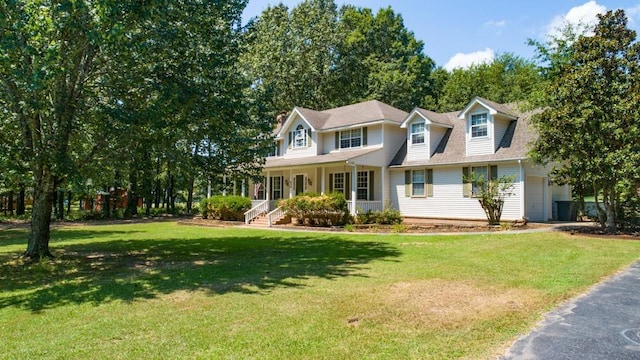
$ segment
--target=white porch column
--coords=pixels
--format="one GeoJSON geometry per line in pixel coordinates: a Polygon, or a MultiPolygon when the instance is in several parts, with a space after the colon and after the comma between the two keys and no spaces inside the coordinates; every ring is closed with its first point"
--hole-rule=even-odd
{"type": "Polygon", "coordinates": [[[270,171],[267,171],[265,181],[264,187],[265,189],[265,199],[266,201],[270,201],[270,191],[271,193],[270,184],[270,171]]]}
{"type": "Polygon", "coordinates": [[[519,186],[520,190],[520,212],[521,218],[524,218],[526,214],[525,213],[525,176],[522,160],[518,160],[519,168],[519,172],[520,182],[519,186]]]}
{"type": "Polygon", "coordinates": [[[357,199],[356,200],[357,190],[356,188],[357,184],[357,165],[348,161],[347,160],[346,164],[352,167],[351,186],[351,204],[352,202],[351,211],[351,215],[356,215],[356,211],[357,199]]]}
{"type": "Polygon", "coordinates": [[[226,175],[223,175],[223,188],[222,195],[225,196],[227,195],[226,187],[227,183],[226,179],[226,175]]]}
{"type": "MultiPolygon", "coordinates": [[[[386,174],[388,171],[388,167],[387,169],[384,165],[380,169],[381,183],[381,203],[384,210],[386,206],[385,180],[386,174]]],[[[374,188],[374,192],[375,194],[375,190],[374,188]]]]}
{"type": "Polygon", "coordinates": [[[324,195],[325,193],[325,168],[323,165],[321,168],[321,194],[324,195]]]}

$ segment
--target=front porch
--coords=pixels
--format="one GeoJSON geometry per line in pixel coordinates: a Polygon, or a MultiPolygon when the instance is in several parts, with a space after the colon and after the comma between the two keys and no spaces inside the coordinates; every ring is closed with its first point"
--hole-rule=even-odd
{"type": "Polygon", "coordinates": [[[278,201],[306,193],[317,194],[325,194],[333,192],[343,193],[348,202],[349,212],[353,214],[370,211],[380,211],[385,209],[384,186],[384,173],[381,167],[368,166],[345,162],[315,166],[311,165],[283,168],[267,169],[263,172],[264,176],[263,181],[248,184],[252,199],[252,208],[245,216],[245,222],[249,223],[256,217],[270,213],[278,209],[278,201]]]}

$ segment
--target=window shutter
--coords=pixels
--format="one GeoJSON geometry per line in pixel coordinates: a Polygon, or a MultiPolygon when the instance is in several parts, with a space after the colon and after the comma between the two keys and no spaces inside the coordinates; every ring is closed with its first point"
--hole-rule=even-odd
{"type": "Polygon", "coordinates": [[[463,178],[463,196],[466,197],[471,197],[472,193],[472,185],[469,178],[470,174],[469,173],[469,167],[464,167],[462,168],[463,178]]]}
{"type": "Polygon", "coordinates": [[[411,196],[412,184],[411,174],[411,170],[405,170],[405,197],[409,197],[411,196]]]}
{"type": "Polygon", "coordinates": [[[490,180],[496,180],[498,179],[498,175],[497,166],[495,165],[491,166],[490,167],[490,180]]]}
{"type": "Polygon", "coordinates": [[[348,200],[352,199],[351,198],[351,183],[350,176],[351,174],[347,172],[344,177],[345,178],[345,182],[344,186],[345,190],[345,198],[348,200]]]}
{"type": "Polygon", "coordinates": [[[369,171],[369,192],[369,196],[368,200],[371,201],[375,200],[374,199],[374,171],[369,171]]]}
{"type": "Polygon", "coordinates": [[[426,177],[426,183],[427,181],[426,188],[426,196],[429,197],[433,197],[433,170],[431,169],[425,169],[426,177]]]}
{"type": "Polygon", "coordinates": [[[292,137],[293,135],[291,131],[288,134],[288,148],[291,149],[292,147],[292,137]]]}
{"type": "Polygon", "coordinates": [[[334,174],[329,174],[329,191],[330,193],[333,192],[334,180],[333,182],[334,178],[334,174]]]}
{"type": "Polygon", "coordinates": [[[335,133],[335,148],[336,150],[340,149],[340,133],[341,132],[337,131],[335,133]]]}
{"type": "Polygon", "coordinates": [[[310,147],[312,146],[312,139],[311,132],[311,128],[310,128],[306,130],[307,140],[307,146],[310,147]]]}
{"type": "Polygon", "coordinates": [[[367,127],[363,127],[362,130],[362,146],[367,146],[368,140],[367,131],[367,127]]]}

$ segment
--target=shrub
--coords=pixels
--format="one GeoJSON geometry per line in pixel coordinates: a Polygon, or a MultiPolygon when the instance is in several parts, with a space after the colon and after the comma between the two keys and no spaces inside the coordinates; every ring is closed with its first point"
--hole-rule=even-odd
{"type": "Polygon", "coordinates": [[[287,199],[281,201],[279,206],[283,206],[288,215],[297,219],[299,224],[310,226],[340,226],[348,223],[350,217],[347,203],[342,193],[331,193],[326,195],[312,195],[306,194],[300,195],[287,199]]]}
{"type": "Polygon", "coordinates": [[[229,221],[244,221],[244,213],[251,208],[251,200],[248,198],[240,196],[214,196],[200,201],[200,210],[204,219],[208,218],[213,219],[229,221]]]}
{"type": "Polygon", "coordinates": [[[382,211],[373,211],[369,210],[363,213],[357,213],[355,221],[359,224],[371,224],[390,225],[401,224],[403,220],[402,216],[399,210],[391,209],[386,209],[382,211]]]}

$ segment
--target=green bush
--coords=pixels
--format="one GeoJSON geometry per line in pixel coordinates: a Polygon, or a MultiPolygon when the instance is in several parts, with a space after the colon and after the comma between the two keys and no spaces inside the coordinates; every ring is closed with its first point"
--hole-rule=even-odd
{"type": "Polygon", "coordinates": [[[245,212],[251,209],[251,200],[248,198],[240,196],[213,196],[209,198],[201,200],[199,211],[201,212],[204,219],[208,218],[213,219],[229,221],[243,221],[245,212]]]}
{"type": "Polygon", "coordinates": [[[350,217],[347,203],[342,193],[331,193],[326,195],[314,195],[304,194],[280,201],[280,206],[283,206],[287,214],[293,218],[297,219],[298,223],[302,225],[313,226],[340,226],[348,223],[350,217]]]}
{"type": "Polygon", "coordinates": [[[359,224],[370,224],[391,225],[400,224],[404,221],[399,210],[391,209],[386,209],[382,211],[375,211],[369,210],[366,212],[361,212],[356,215],[355,223],[359,224]]]}

